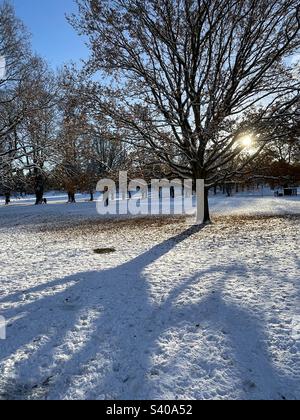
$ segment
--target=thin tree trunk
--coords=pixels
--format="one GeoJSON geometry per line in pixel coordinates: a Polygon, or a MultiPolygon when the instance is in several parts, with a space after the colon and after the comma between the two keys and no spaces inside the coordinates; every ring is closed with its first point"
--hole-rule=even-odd
{"type": "Polygon", "coordinates": [[[10,203],[10,199],[11,195],[10,192],[6,192],[8,193],[5,193],[5,205],[9,205],[10,203]]]}
{"type": "Polygon", "coordinates": [[[231,197],[232,195],[232,189],[231,185],[227,185],[226,189],[227,195],[227,197],[231,197]]]}
{"type": "Polygon", "coordinates": [[[210,224],[211,222],[210,214],[209,203],[209,188],[205,188],[204,193],[204,219],[203,223],[206,224],[210,224]]]}
{"type": "Polygon", "coordinates": [[[170,189],[170,195],[171,199],[175,199],[175,188],[172,186],[170,189]]]}
{"type": "Polygon", "coordinates": [[[74,192],[68,192],[68,203],[72,203],[70,204],[76,203],[75,194],[74,192]]]}
{"type": "Polygon", "coordinates": [[[107,207],[109,206],[109,188],[107,187],[105,187],[104,192],[104,206],[107,207]]]}

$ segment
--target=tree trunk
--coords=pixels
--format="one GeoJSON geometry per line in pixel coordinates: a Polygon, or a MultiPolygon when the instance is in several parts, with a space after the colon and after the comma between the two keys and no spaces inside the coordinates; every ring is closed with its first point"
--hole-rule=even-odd
{"type": "Polygon", "coordinates": [[[227,195],[227,197],[231,197],[232,195],[232,189],[231,185],[227,185],[226,189],[227,195]]]}
{"type": "Polygon", "coordinates": [[[43,174],[40,169],[36,168],[35,168],[34,172],[35,176],[35,184],[34,189],[35,187],[35,192],[36,200],[35,205],[39,205],[43,204],[44,187],[45,181],[43,174]]]}
{"type": "Polygon", "coordinates": [[[173,185],[170,189],[170,195],[171,199],[175,199],[175,189],[173,185]]]}
{"type": "Polygon", "coordinates": [[[39,189],[35,191],[36,200],[35,205],[39,205],[43,204],[43,189],[39,189]]]}
{"type": "Polygon", "coordinates": [[[207,188],[206,189],[204,180],[200,179],[196,179],[196,193],[197,209],[196,224],[202,225],[209,224],[211,223],[209,207],[209,188],[207,188]]]}
{"type": "Polygon", "coordinates": [[[210,224],[211,222],[210,216],[209,201],[209,188],[205,188],[204,195],[204,219],[203,223],[206,224],[210,224]]]}
{"type": "Polygon", "coordinates": [[[104,198],[103,196],[104,201],[104,205],[105,207],[109,207],[109,188],[107,187],[105,187],[104,192],[104,198]]]}
{"type": "Polygon", "coordinates": [[[72,203],[70,204],[76,203],[75,194],[74,192],[68,192],[68,203],[72,203]]]}
{"type": "Polygon", "coordinates": [[[35,192],[36,200],[35,205],[39,205],[43,204],[44,187],[44,183],[42,177],[40,176],[36,178],[35,192]]]}
{"type": "Polygon", "coordinates": [[[8,193],[5,193],[5,205],[9,205],[10,203],[10,199],[11,195],[10,192],[6,192],[8,193]]]}

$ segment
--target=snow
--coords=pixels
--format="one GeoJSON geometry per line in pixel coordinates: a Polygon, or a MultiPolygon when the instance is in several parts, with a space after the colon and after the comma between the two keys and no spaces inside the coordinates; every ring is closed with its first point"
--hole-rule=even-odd
{"type": "Polygon", "coordinates": [[[300,196],[294,197],[287,197],[283,198],[279,197],[247,197],[235,196],[221,199],[212,197],[211,202],[212,209],[215,214],[230,215],[258,215],[262,216],[275,215],[281,215],[300,214],[300,196]]]}
{"type": "Polygon", "coordinates": [[[300,399],[300,344],[298,331],[300,318],[299,251],[300,198],[248,197],[237,196],[232,198],[210,197],[215,223],[203,229],[195,228],[191,217],[112,218],[96,215],[95,204],[85,202],[84,196],[77,205],[56,204],[62,199],[55,199],[47,206],[31,206],[29,202],[0,208],[1,261],[0,282],[0,315],[7,319],[7,340],[0,340],[0,399],[290,399],[300,399]],[[93,249],[115,247],[116,253],[98,256],[93,249]]]}

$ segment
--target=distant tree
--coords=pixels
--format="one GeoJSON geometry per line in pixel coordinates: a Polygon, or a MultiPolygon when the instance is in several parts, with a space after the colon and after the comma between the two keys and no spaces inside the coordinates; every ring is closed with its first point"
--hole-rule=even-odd
{"type": "Polygon", "coordinates": [[[30,105],[22,122],[19,127],[20,138],[19,142],[26,151],[26,165],[24,162],[24,167],[29,171],[36,199],[35,205],[43,204],[43,197],[45,189],[46,175],[53,163],[53,153],[57,131],[57,112],[56,81],[54,75],[49,69],[47,63],[39,58],[34,59],[31,75],[27,82],[22,96],[22,100],[30,105]]]}
{"type": "MultiPolygon", "coordinates": [[[[267,151],[272,155],[274,160],[278,161],[285,162],[292,165],[295,163],[300,161],[300,100],[287,112],[283,113],[275,122],[275,126],[278,137],[273,140],[267,147],[267,151]],[[282,136],[279,136],[281,132],[282,136]]],[[[300,79],[300,72],[299,77],[300,79]]]]}
{"type": "Polygon", "coordinates": [[[93,202],[97,182],[102,178],[108,177],[113,178],[117,178],[116,174],[118,170],[126,169],[126,151],[124,146],[121,141],[114,139],[110,139],[110,136],[101,125],[102,124],[98,121],[91,119],[82,146],[80,156],[82,170],[81,189],[90,193],[90,198],[93,202]]]}
{"type": "Polygon", "coordinates": [[[185,0],[116,0],[112,1],[94,0],[77,0],[80,15],[69,18],[79,33],[88,37],[92,54],[88,66],[90,73],[101,73],[103,83],[91,82],[90,96],[94,101],[94,106],[108,117],[113,132],[133,146],[140,146],[156,153],[158,159],[166,163],[178,176],[206,179],[205,215],[204,222],[209,222],[208,190],[213,186],[231,179],[257,157],[266,145],[277,137],[276,129],[269,131],[269,120],[275,120],[299,103],[299,83],[289,59],[299,52],[300,8],[298,0],[247,0],[243,1],[185,0]],[[241,140],[245,134],[251,134],[256,143],[256,151],[244,159],[245,146],[241,140]],[[254,107],[256,116],[250,125],[242,122],[254,107]]]}
{"type": "Polygon", "coordinates": [[[100,113],[95,113],[93,107],[84,94],[85,88],[85,78],[83,74],[79,73],[72,67],[68,68],[66,67],[60,76],[60,96],[59,105],[61,117],[60,132],[56,146],[58,165],[56,169],[56,175],[61,181],[62,188],[67,189],[70,202],[75,202],[75,192],[79,190],[90,193],[91,202],[94,198],[94,193],[99,179],[108,176],[113,176],[117,169],[122,169],[124,165],[126,153],[125,148],[120,139],[116,139],[107,128],[105,120],[100,113]]]}
{"type": "Polygon", "coordinates": [[[76,199],[76,191],[80,188],[81,172],[81,149],[87,129],[87,118],[80,96],[75,93],[74,85],[74,81],[71,75],[72,73],[66,68],[59,76],[59,112],[60,116],[59,131],[56,141],[55,150],[55,156],[56,163],[55,174],[60,187],[66,190],[68,194],[68,203],[75,203],[76,199]]]}
{"type": "MultiPolygon", "coordinates": [[[[299,182],[300,180],[299,155],[300,147],[300,103],[298,102],[288,110],[278,114],[276,119],[268,119],[270,136],[275,131],[276,133],[257,158],[246,165],[244,173],[237,174],[236,179],[244,182],[249,181],[261,180],[261,182],[267,182],[273,186],[299,182]]],[[[253,153],[253,149],[249,149],[248,153],[253,153]]],[[[267,127],[266,121],[265,126],[267,127]]]]}

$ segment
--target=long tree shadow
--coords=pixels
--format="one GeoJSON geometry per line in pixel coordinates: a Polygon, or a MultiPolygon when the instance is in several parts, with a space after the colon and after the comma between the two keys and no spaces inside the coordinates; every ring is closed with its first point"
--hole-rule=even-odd
{"type": "MultiPolygon", "coordinates": [[[[282,383],[291,390],[287,397],[294,398],[295,381],[291,378],[281,378],[269,359],[264,337],[265,333],[262,321],[236,305],[224,301],[222,291],[229,276],[241,270],[241,265],[233,261],[232,266],[216,265],[207,270],[202,270],[182,281],[178,287],[174,286],[167,299],[160,303],[151,301],[151,292],[144,273],[145,269],[186,239],[199,232],[200,227],[192,227],[179,235],[164,242],[125,264],[100,272],[89,272],[65,278],[28,290],[29,295],[43,293],[43,297],[3,314],[10,319],[15,319],[8,331],[8,339],[0,344],[1,363],[0,396],[5,399],[41,398],[130,399],[142,399],[161,398],[159,381],[161,373],[155,369],[153,358],[162,352],[159,339],[171,329],[198,328],[205,324],[209,331],[227,335],[229,348],[232,352],[241,389],[240,398],[257,398],[261,396],[280,399],[282,383]],[[177,304],[178,299],[186,290],[212,274],[216,280],[206,297],[181,306],[177,304]],[[66,290],[57,292],[50,289],[66,286],[66,290]]],[[[24,295],[17,293],[0,302],[18,303],[24,295]]],[[[176,389],[169,389],[169,395],[174,398],[183,394],[176,395],[176,389]]],[[[199,354],[198,365],[206,364],[199,354]]],[[[204,396],[199,389],[198,398],[204,396]]],[[[184,395],[189,396],[187,389],[184,395]]]]}

